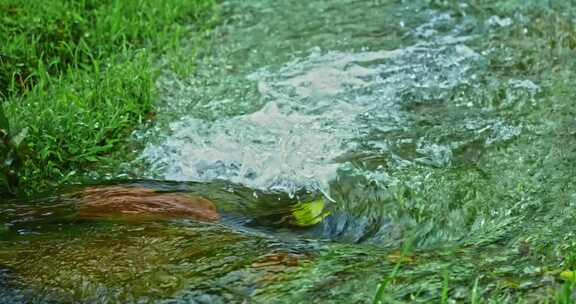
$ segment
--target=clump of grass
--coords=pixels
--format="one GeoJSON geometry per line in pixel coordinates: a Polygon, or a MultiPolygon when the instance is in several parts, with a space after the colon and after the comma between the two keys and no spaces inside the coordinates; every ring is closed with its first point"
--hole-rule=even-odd
{"type": "Polygon", "coordinates": [[[211,0],[178,1],[174,0],[163,1],[157,0],[134,0],[122,1],[116,0],[98,1],[94,0],[64,1],[1,0],[0,5],[0,39],[9,42],[0,46],[0,53],[2,64],[0,70],[0,91],[5,95],[26,92],[38,82],[42,76],[38,73],[45,72],[52,76],[61,74],[71,68],[77,68],[86,65],[91,66],[97,61],[102,63],[112,56],[140,48],[146,48],[156,53],[164,52],[178,47],[188,25],[194,25],[200,31],[208,27],[211,20],[214,4],[211,0]]]}
{"type": "MultiPolygon", "coordinates": [[[[161,67],[158,60],[161,56],[180,60],[182,56],[177,56],[183,39],[199,37],[213,24],[215,13],[215,0],[180,1],[176,0],[96,0],[66,1],[0,0],[0,40],[7,42],[0,45],[0,100],[13,130],[28,128],[28,134],[23,142],[27,148],[19,174],[21,188],[30,193],[77,179],[80,173],[104,167],[113,167],[130,149],[125,145],[127,137],[134,128],[153,116],[153,102],[155,98],[154,80],[161,67]]],[[[179,62],[181,66],[193,66],[193,53],[187,62],[179,62]]]]}
{"type": "Polygon", "coordinates": [[[8,115],[13,121],[13,127],[19,129],[27,127],[30,132],[26,141],[28,150],[21,173],[21,182],[32,189],[44,189],[52,185],[66,182],[78,172],[91,167],[107,158],[122,147],[122,143],[134,126],[143,122],[146,114],[151,111],[153,99],[153,76],[150,64],[150,55],[144,52],[135,54],[102,71],[97,71],[98,67],[80,70],[52,79],[46,76],[23,98],[14,99],[7,103],[6,108],[8,115]],[[51,85],[44,87],[43,81],[49,81],[51,85]]]}

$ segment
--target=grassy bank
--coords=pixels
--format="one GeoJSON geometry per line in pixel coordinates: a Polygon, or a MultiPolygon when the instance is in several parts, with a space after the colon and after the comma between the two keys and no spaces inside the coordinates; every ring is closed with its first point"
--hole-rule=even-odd
{"type": "MultiPolygon", "coordinates": [[[[132,149],[126,145],[126,139],[133,129],[147,120],[153,118],[154,80],[161,66],[178,62],[179,67],[189,69],[193,66],[195,50],[182,54],[181,39],[193,39],[198,50],[203,35],[215,20],[215,4],[213,0],[182,1],[178,0],[97,0],[68,1],[0,0],[0,41],[6,42],[0,45],[0,99],[11,128],[8,132],[12,138],[19,134],[25,134],[19,149],[20,162],[4,162],[2,172],[14,171],[19,179],[19,191],[30,193],[64,183],[76,181],[88,171],[110,172],[132,149]],[[160,64],[159,57],[170,59],[160,64]]],[[[2,154],[14,153],[14,144],[6,144],[2,154]]],[[[15,180],[4,175],[4,184],[15,185],[15,180]]],[[[7,192],[5,185],[1,192],[7,192]]]]}

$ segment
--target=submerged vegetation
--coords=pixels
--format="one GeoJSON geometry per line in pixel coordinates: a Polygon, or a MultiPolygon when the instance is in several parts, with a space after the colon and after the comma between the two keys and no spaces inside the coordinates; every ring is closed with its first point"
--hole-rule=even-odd
{"type": "Polygon", "coordinates": [[[206,36],[205,31],[214,25],[216,10],[214,1],[149,0],[67,1],[0,0],[0,40],[9,42],[0,46],[0,124],[1,192],[34,192],[67,183],[104,178],[133,157],[142,143],[126,139],[143,122],[192,115],[175,124],[176,134],[151,153],[173,167],[175,174],[145,174],[161,178],[217,176],[198,182],[133,182],[148,198],[147,202],[123,188],[113,202],[97,188],[65,188],[59,194],[30,201],[10,200],[0,207],[0,299],[6,294],[36,302],[57,301],[153,302],[163,300],[208,303],[574,303],[576,279],[576,3],[572,1],[501,0],[329,1],[276,0],[224,1],[221,14],[226,24],[206,36]],[[123,221],[126,203],[142,204],[128,211],[157,212],[157,196],[168,199],[197,197],[210,202],[210,222],[166,214],[161,220],[123,221]],[[274,188],[258,189],[260,169],[281,174],[301,170],[318,178],[310,169],[339,168],[323,191],[292,191],[278,175],[272,178],[274,188]],[[191,76],[195,57],[207,36],[219,44],[191,76]],[[167,79],[154,83],[161,71],[195,79],[173,87],[167,79]],[[238,160],[250,160],[254,153],[258,167],[245,169],[238,160]],[[198,175],[185,175],[185,170],[197,170],[198,175]],[[158,98],[169,105],[154,104],[158,98]]]}
{"type": "Polygon", "coordinates": [[[30,193],[78,180],[81,174],[92,171],[108,173],[131,153],[131,147],[126,145],[128,135],[137,127],[154,115],[153,103],[155,96],[154,80],[162,66],[177,66],[179,70],[190,72],[194,64],[194,55],[215,18],[215,5],[213,0],[182,1],[178,0],[120,0],[98,1],[94,0],[68,1],[1,0],[0,6],[0,100],[13,132],[28,130],[21,143],[26,147],[21,166],[15,167],[3,163],[3,171],[14,170],[20,181],[20,189],[30,193]],[[185,54],[181,52],[184,39],[194,41],[185,54]]]}

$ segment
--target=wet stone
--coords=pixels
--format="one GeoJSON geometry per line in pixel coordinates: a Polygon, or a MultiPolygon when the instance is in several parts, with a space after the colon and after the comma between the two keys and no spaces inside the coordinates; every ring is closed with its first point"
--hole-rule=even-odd
{"type": "Polygon", "coordinates": [[[204,198],[185,193],[164,193],[142,187],[111,186],[107,187],[89,188],[83,191],[83,196],[79,212],[79,219],[106,219],[139,220],[169,219],[172,218],[185,218],[208,222],[217,222],[219,219],[219,215],[215,206],[211,201],[204,198]]]}

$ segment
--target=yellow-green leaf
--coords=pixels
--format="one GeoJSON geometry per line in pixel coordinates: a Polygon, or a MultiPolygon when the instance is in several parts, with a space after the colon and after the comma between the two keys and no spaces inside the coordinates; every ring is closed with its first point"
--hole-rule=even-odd
{"type": "Polygon", "coordinates": [[[329,212],[324,210],[325,204],[323,199],[320,199],[309,202],[305,202],[297,204],[292,210],[292,214],[294,218],[294,224],[298,226],[304,227],[311,226],[315,225],[321,222],[325,217],[329,215],[329,212]]]}
{"type": "Polygon", "coordinates": [[[576,272],[569,270],[565,270],[560,273],[560,278],[566,281],[576,281],[576,272]]]}

